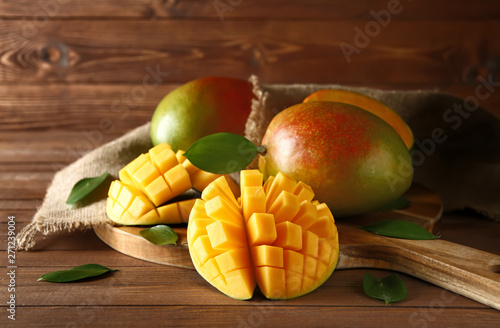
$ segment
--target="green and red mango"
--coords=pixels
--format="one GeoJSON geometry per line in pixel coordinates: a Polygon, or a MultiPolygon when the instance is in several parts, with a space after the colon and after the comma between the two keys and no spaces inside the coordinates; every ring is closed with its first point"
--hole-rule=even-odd
{"type": "Polygon", "coordinates": [[[246,122],[250,113],[253,95],[251,83],[244,80],[225,77],[205,77],[188,82],[166,95],[158,105],[151,121],[150,135],[154,146],[163,143],[170,144],[173,150],[186,149],[195,141],[204,136],[219,132],[228,132],[243,135],[246,122]]]}
{"type": "Polygon", "coordinates": [[[264,136],[262,143],[267,149],[266,154],[259,159],[259,168],[266,177],[282,172],[292,176],[297,180],[302,181],[312,187],[319,201],[327,203],[335,216],[350,216],[378,209],[396,199],[410,187],[413,176],[413,169],[409,152],[400,136],[390,125],[375,115],[360,108],[342,103],[317,101],[294,105],[279,113],[271,122],[264,136]]]}

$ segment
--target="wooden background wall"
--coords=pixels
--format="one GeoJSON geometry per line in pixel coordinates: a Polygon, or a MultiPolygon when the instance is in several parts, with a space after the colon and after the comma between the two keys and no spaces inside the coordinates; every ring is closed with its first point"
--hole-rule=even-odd
{"type": "MultiPolygon", "coordinates": [[[[355,45],[355,28],[364,29],[375,24],[371,11],[380,12],[398,0],[35,0],[0,0],[0,231],[0,248],[6,250],[7,216],[15,215],[17,233],[31,221],[56,171],[92,149],[150,120],[156,106],[166,93],[183,83],[202,76],[221,75],[244,78],[256,73],[264,83],[340,83],[352,85],[402,89],[437,89],[465,97],[474,95],[479,76],[500,82],[500,0],[402,0],[386,26],[370,32],[373,36],[347,61],[340,48],[341,43],[355,45]]],[[[237,316],[250,317],[258,303],[238,304],[207,287],[195,272],[180,272],[175,268],[164,268],[120,255],[102,244],[91,231],[86,233],[43,238],[40,252],[18,252],[18,320],[52,327],[76,320],[94,326],[99,322],[121,325],[149,322],[200,324],[190,318],[233,325],[237,316]],[[52,286],[35,282],[41,274],[92,262],[120,268],[115,280],[99,280],[88,285],[52,286]],[[233,308],[233,317],[220,316],[228,305],[233,308]],[[171,293],[167,285],[182,286],[171,293]],[[213,299],[197,297],[212,292],[213,299]],[[186,307],[194,299],[200,306],[186,307]],[[118,281],[119,292],[114,292],[114,281],[118,281]],[[165,293],[153,296],[160,288],[165,293]],[[215,303],[205,307],[207,300],[215,303]]],[[[322,298],[306,299],[306,308],[295,302],[275,306],[267,324],[288,322],[293,326],[305,320],[315,323],[335,322],[345,326],[408,326],[415,313],[432,314],[428,326],[495,326],[496,311],[462,298],[446,304],[446,309],[437,303],[443,296],[443,290],[405,275],[411,295],[406,302],[392,308],[362,296],[361,283],[364,270],[338,272],[334,299],[325,287],[322,298]]],[[[443,238],[498,254],[498,226],[486,220],[472,220],[466,215],[447,215],[443,238]]],[[[500,85],[480,104],[499,118],[500,111],[500,85]]],[[[0,289],[6,288],[8,276],[2,274],[0,289]]]]}
{"type": "MultiPolygon", "coordinates": [[[[349,64],[339,47],[342,42],[355,45],[356,28],[364,29],[377,20],[369,12],[387,10],[396,0],[349,1],[341,0],[183,0],[0,0],[0,143],[5,155],[0,161],[30,169],[32,165],[47,172],[47,178],[51,177],[54,170],[72,161],[89,150],[149,120],[157,104],[166,93],[182,83],[201,76],[220,75],[244,78],[256,73],[264,83],[339,83],[401,89],[429,88],[442,90],[463,97],[474,94],[478,76],[500,81],[500,0],[471,1],[467,0],[401,0],[387,26],[372,30],[369,42],[357,43],[359,51],[351,56],[349,64]]],[[[494,93],[480,104],[500,117],[500,92],[494,93]]],[[[44,197],[37,194],[26,197],[44,197]]]]}

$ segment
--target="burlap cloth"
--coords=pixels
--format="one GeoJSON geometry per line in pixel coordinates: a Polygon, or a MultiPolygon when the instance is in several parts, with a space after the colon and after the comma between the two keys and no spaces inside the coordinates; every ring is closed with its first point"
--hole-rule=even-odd
{"type": "MultiPolygon", "coordinates": [[[[328,88],[353,90],[374,97],[397,111],[413,130],[416,139],[415,152],[413,158],[415,166],[415,181],[437,192],[441,196],[446,211],[458,209],[471,208],[495,220],[500,220],[500,122],[491,114],[477,106],[480,98],[484,99],[484,90],[494,92],[492,85],[482,88],[482,92],[464,99],[432,91],[388,91],[366,88],[356,88],[339,85],[261,85],[257,77],[253,76],[249,79],[254,85],[254,92],[256,96],[246,128],[246,136],[255,143],[259,145],[269,121],[280,111],[290,106],[301,102],[307,96],[316,90],[328,88]],[[447,138],[443,142],[443,130],[447,138]],[[432,141],[439,133],[440,137],[432,141]]],[[[149,124],[145,124],[114,141],[99,147],[56,173],[43,201],[31,223],[22,230],[17,237],[18,249],[34,249],[36,233],[48,234],[63,231],[81,230],[108,222],[105,211],[107,187],[112,178],[104,184],[99,192],[76,208],[70,208],[64,203],[71,189],[76,182],[84,177],[97,176],[106,171],[116,178],[120,169],[141,153],[145,152],[152,146],[149,135],[149,124]]]]}

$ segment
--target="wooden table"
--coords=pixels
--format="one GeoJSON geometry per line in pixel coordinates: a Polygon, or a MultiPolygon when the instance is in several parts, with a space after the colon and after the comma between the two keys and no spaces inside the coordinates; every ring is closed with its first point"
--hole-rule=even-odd
{"type": "MultiPolygon", "coordinates": [[[[355,43],[355,27],[364,28],[375,18],[369,12],[387,9],[389,1],[279,1],[228,1],[64,0],[33,2],[0,0],[0,202],[1,248],[6,251],[9,215],[14,217],[16,231],[20,231],[31,219],[42,200],[55,171],[95,148],[148,121],[161,97],[181,83],[201,76],[222,75],[244,78],[256,73],[264,83],[293,83],[298,82],[337,83],[399,89],[434,88],[464,97],[474,94],[478,75],[499,81],[500,33],[500,7],[497,0],[471,1],[402,1],[388,25],[372,36],[367,44],[358,44],[359,50],[348,63],[339,46],[341,42],[355,43]],[[150,75],[156,82],[144,89],[143,80],[150,75]],[[112,129],[103,131],[102,125],[112,122],[112,129]]],[[[7,251],[0,258],[4,273],[0,281],[1,309],[0,326],[42,327],[115,326],[273,327],[278,326],[407,327],[496,327],[500,322],[500,312],[407,275],[401,275],[409,290],[408,299],[388,306],[363,294],[361,281],[367,271],[380,278],[390,273],[380,270],[357,270],[336,271],[324,286],[309,295],[289,301],[268,301],[258,294],[250,302],[233,300],[216,291],[194,271],[147,263],[118,253],[101,242],[92,231],[39,237],[36,251],[15,253],[16,322],[8,319],[7,305],[10,283],[7,251]],[[86,263],[97,263],[120,270],[104,278],[70,284],[55,284],[35,281],[44,273],[86,263]]],[[[442,224],[442,238],[500,255],[500,225],[469,211],[445,213],[442,224]]],[[[500,93],[493,93],[480,104],[500,117],[500,93]]]]}

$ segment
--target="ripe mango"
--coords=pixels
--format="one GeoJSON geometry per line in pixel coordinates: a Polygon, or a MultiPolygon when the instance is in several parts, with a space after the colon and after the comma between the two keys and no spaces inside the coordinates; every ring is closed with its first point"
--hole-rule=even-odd
{"type": "Polygon", "coordinates": [[[355,215],[378,209],[396,199],[410,187],[413,176],[413,167],[408,149],[398,133],[385,121],[373,114],[358,107],[342,103],[325,101],[314,101],[295,105],[284,110],[274,117],[267,129],[262,142],[267,152],[259,158],[259,168],[266,178],[283,172],[312,187],[318,200],[327,204],[336,217],[355,215]]]}
{"type": "Polygon", "coordinates": [[[203,171],[195,167],[182,155],[183,151],[174,152],[168,144],[162,143],[150,149],[147,154],[142,154],[124,167],[119,173],[120,180],[113,181],[109,189],[106,210],[109,218],[117,224],[126,225],[142,225],[165,224],[187,223],[191,210],[195,203],[193,199],[167,204],[165,203],[193,187],[201,191],[211,182],[222,176],[234,190],[239,190],[233,179],[229,176],[224,176],[203,171]]]}
{"type": "Polygon", "coordinates": [[[165,224],[174,224],[187,223],[190,212],[195,203],[195,199],[191,199],[173,203],[157,207],[137,188],[125,184],[119,180],[114,180],[111,184],[108,197],[106,210],[109,218],[115,223],[123,225],[142,225],[165,224]]]}
{"type": "Polygon", "coordinates": [[[197,200],[191,212],[188,225],[187,234],[190,255],[196,269],[205,280],[225,294],[233,298],[243,300],[252,298],[256,283],[266,298],[273,299],[285,299],[294,298],[308,293],[316,289],[328,279],[334,270],[338,261],[339,249],[338,235],[334,219],[326,204],[312,201],[314,193],[310,187],[301,182],[297,183],[291,176],[281,173],[269,178],[263,186],[263,174],[256,170],[242,170],[240,179],[241,196],[238,200],[230,189],[226,179],[220,178],[214,181],[203,191],[201,199],[197,200]]]}
{"type": "Polygon", "coordinates": [[[353,105],[368,111],[378,116],[394,128],[404,141],[408,149],[411,149],[414,141],[413,133],[409,127],[399,115],[389,107],[375,99],[365,95],[356,92],[336,89],[322,89],[324,90],[319,90],[313,93],[304,99],[303,103],[314,101],[329,101],[345,103],[351,105],[353,105]]]}
{"type": "Polygon", "coordinates": [[[252,86],[248,81],[225,77],[205,77],[188,82],[172,91],[163,98],[158,105],[152,117],[150,131],[151,139],[154,146],[163,143],[170,144],[173,150],[186,149],[195,141],[204,136],[219,132],[228,132],[243,135],[247,119],[250,113],[253,95],[252,86]]]}

